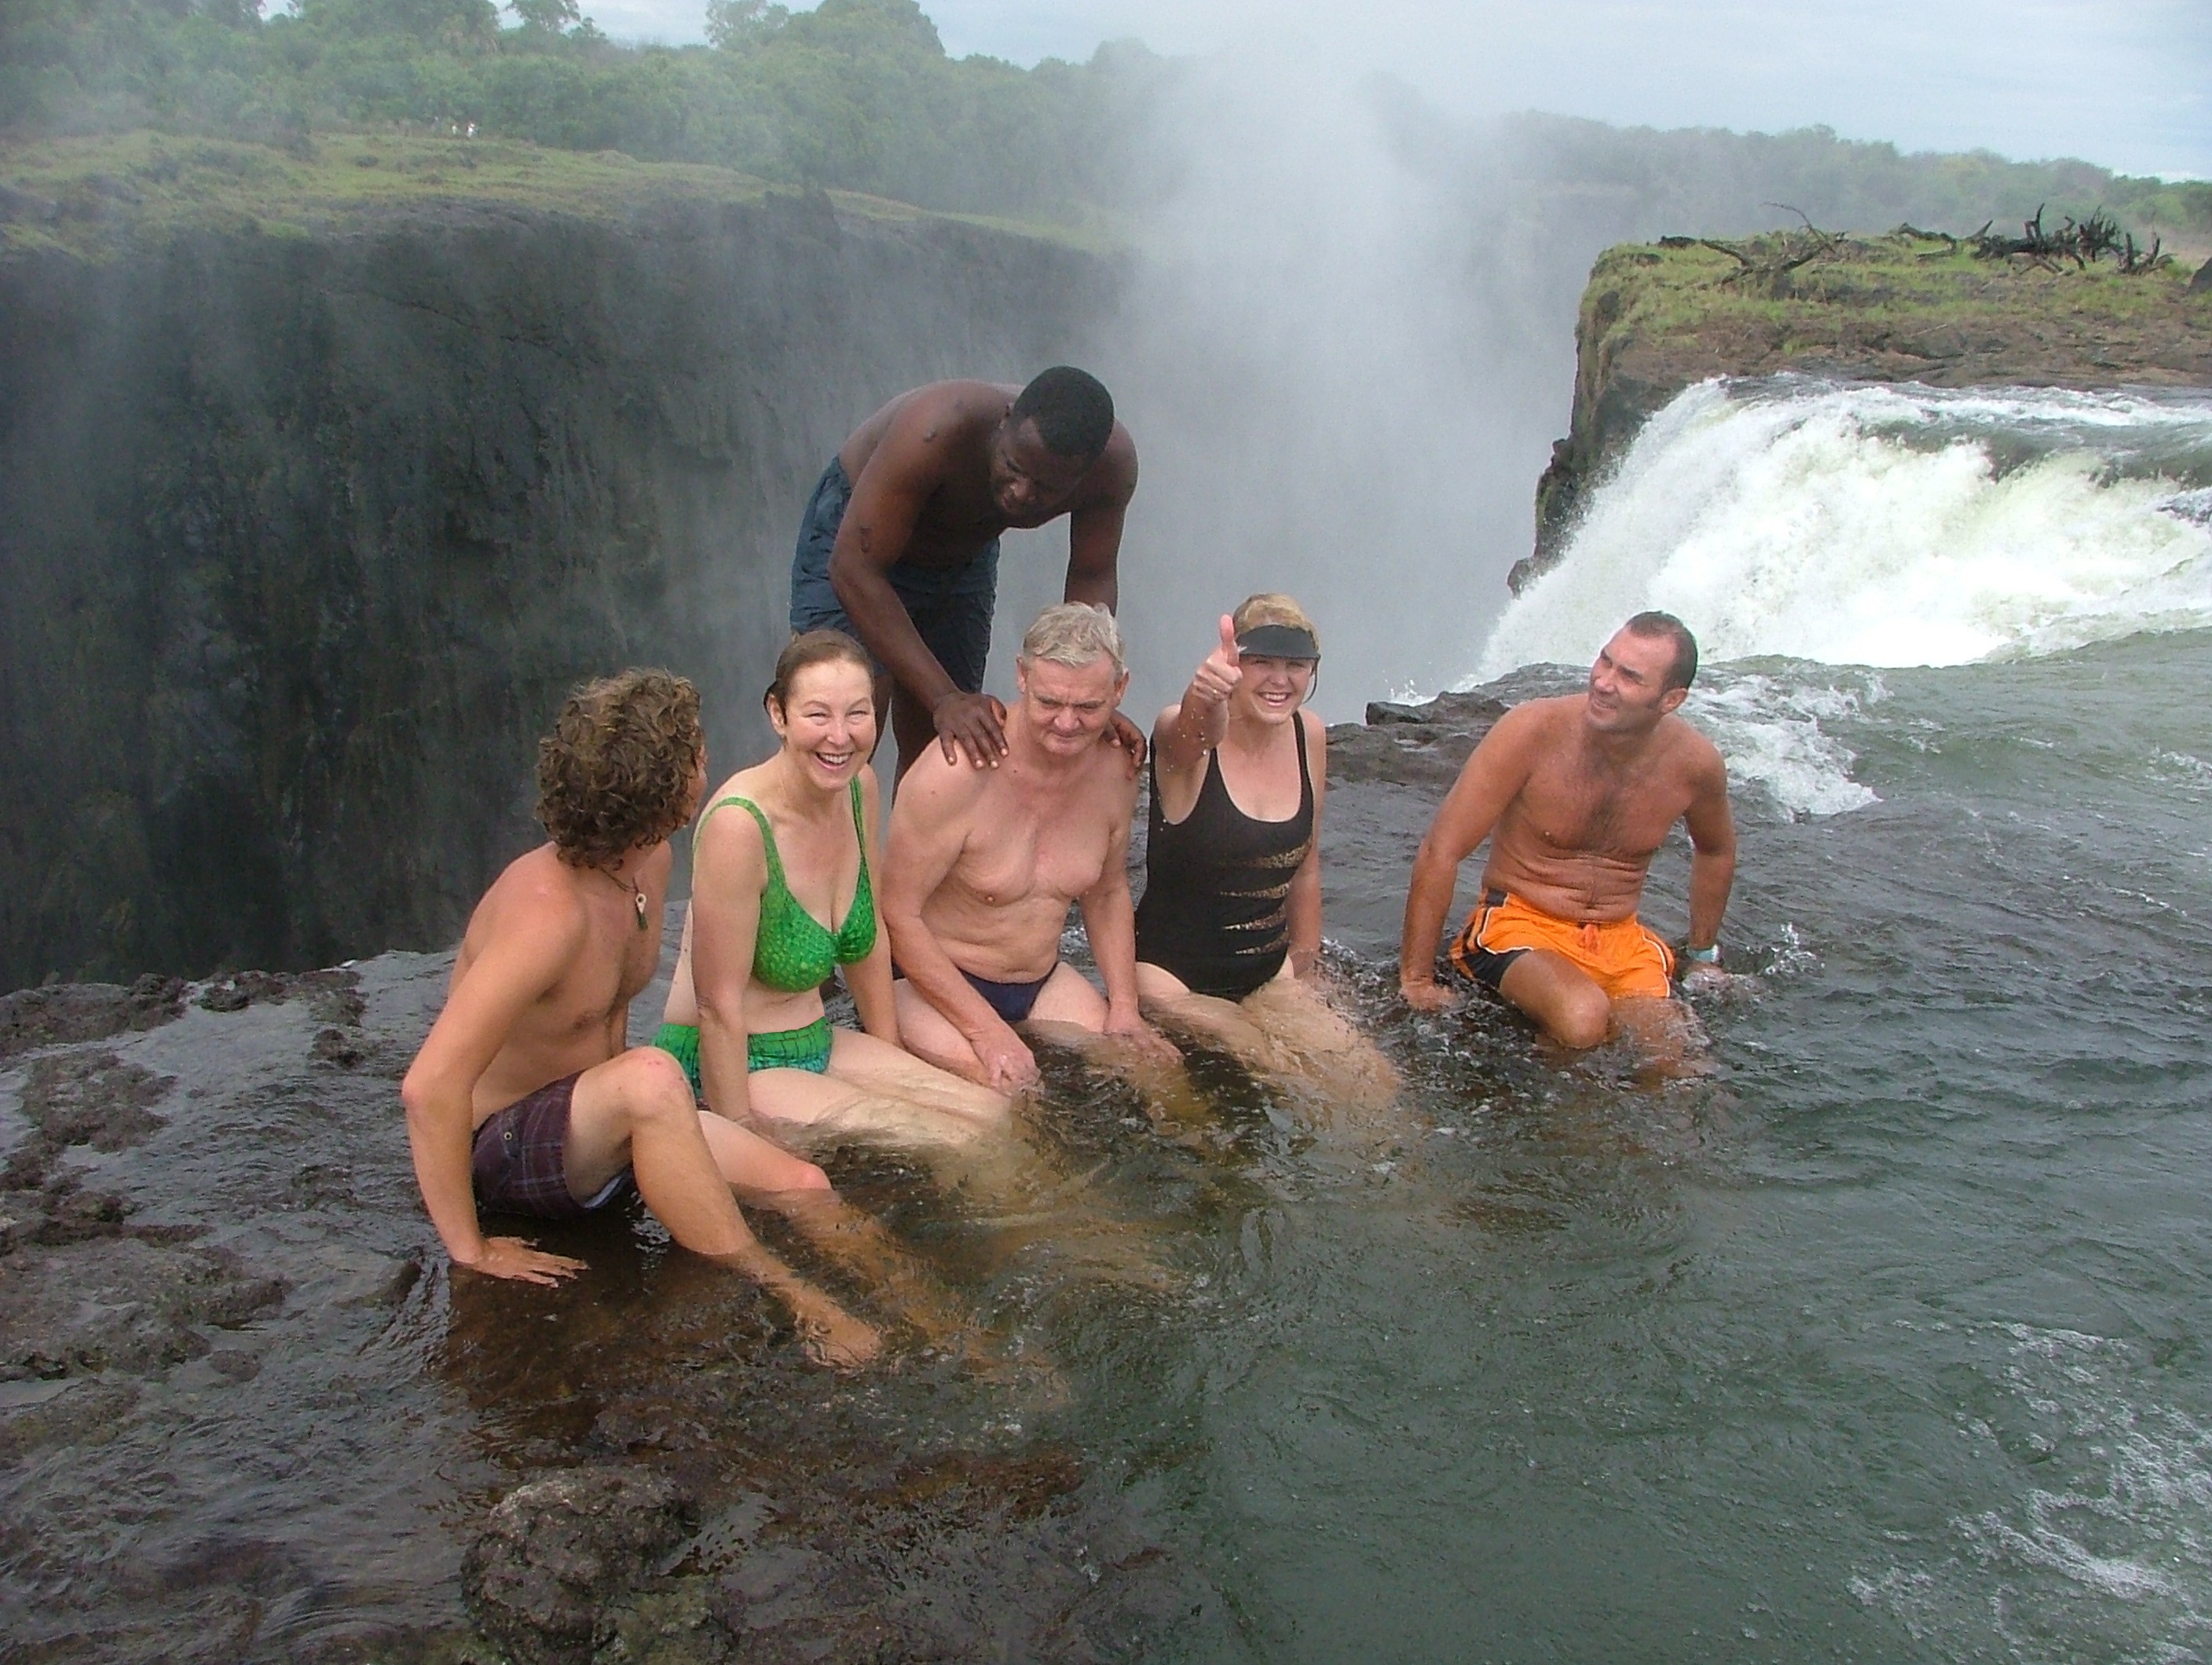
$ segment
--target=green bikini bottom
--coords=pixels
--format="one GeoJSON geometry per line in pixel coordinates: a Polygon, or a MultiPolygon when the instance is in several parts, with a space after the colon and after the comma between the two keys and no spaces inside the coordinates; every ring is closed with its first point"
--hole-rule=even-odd
{"type": "MultiPolygon", "coordinates": [[[[832,1054],[833,1030],[825,1015],[808,1025],[789,1030],[751,1035],[748,1040],[748,1068],[750,1073],[774,1068],[796,1068],[817,1074],[825,1074],[832,1054]]],[[[699,1030],[697,1026],[663,1023],[652,1044],[672,1055],[683,1066],[696,1094],[702,1089],[699,1060],[699,1030]]]]}

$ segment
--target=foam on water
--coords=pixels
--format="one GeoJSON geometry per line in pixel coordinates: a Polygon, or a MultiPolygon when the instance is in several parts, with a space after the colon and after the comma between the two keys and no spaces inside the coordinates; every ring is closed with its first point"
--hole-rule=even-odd
{"type": "Polygon", "coordinates": [[[2212,1633],[2212,1586],[2203,1572],[2212,1522],[2212,1432],[2181,1411],[2138,1401],[2138,1378],[2146,1373],[2139,1349],[2123,1340],[2008,1322],[1986,1333],[2011,1354],[1998,1376],[2010,1437],[1979,1418],[1960,1429],[1969,1439],[2011,1447],[2036,1467],[2057,1471],[2006,1507],[1981,1510],[1952,1520],[1964,1552],[1927,1565],[1899,1565],[1848,1582],[1863,1605],[1887,1608],[1922,1639],[1954,1639],[1958,1632],[1996,1629],[2021,1658],[2071,1657],[2090,1638],[2122,1658],[2194,1659],[2212,1633]],[[2081,1607],[2049,1598],[2069,1590],[2081,1607]],[[2020,1619],[2037,1613],[2032,1632],[2022,1633],[2020,1619]]]}
{"type": "Polygon", "coordinates": [[[1863,665],[1948,665],[2059,651],[2145,631],[2212,624],[2212,538],[2202,481],[2212,468],[2212,402],[2124,394],[1849,386],[1798,380],[1732,385],[1716,380],[1686,390],[1648,423],[1590,503],[1561,562],[1510,605],[1486,646],[1477,675],[1486,678],[1535,661],[1585,663],[1624,617],[1650,606],[1677,613],[1697,632],[1709,662],[1768,655],[1863,665]]]}
{"type": "Polygon", "coordinates": [[[1821,722],[1857,714],[1863,706],[1884,697],[1879,678],[1867,676],[1855,687],[1838,678],[1796,683],[1777,675],[1721,671],[1701,679],[1685,708],[1686,714],[1722,750],[1737,787],[1755,782],[1785,816],[1818,817],[1860,809],[1880,800],[1872,790],[1850,778],[1854,753],[1821,727],[1821,722]]]}

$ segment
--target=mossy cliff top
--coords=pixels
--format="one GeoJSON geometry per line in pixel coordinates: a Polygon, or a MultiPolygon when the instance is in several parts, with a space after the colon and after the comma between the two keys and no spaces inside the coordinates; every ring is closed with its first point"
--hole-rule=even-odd
{"type": "MultiPolygon", "coordinates": [[[[145,131],[51,139],[0,149],[0,258],[47,249],[104,260],[144,238],[206,231],[317,236],[395,214],[453,211],[556,213],[612,222],[673,204],[746,204],[793,192],[748,174],[712,166],[638,161],[619,152],[577,153],[523,142],[375,133],[323,135],[289,148],[145,131]]],[[[1115,240],[1104,227],[1077,228],[928,211],[858,192],[828,192],[840,215],[888,223],[941,222],[982,228],[1101,252],[1115,240]]]]}
{"type": "Polygon", "coordinates": [[[2212,264],[2195,272],[2185,260],[2124,272],[2114,257],[2081,265],[2070,258],[1978,257],[1972,241],[1901,228],[1887,235],[1859,239],[1798,231],[1723,243],[1680,239],[1608,249],[1595,264],[1581,305],[1572,422],[1538,487],[1536,551],[1511,577],[1515,589],[1556,562],[1583,496],[1644,422],[1686,387],[1713,376],[1750,377],[1790,372],[1854,380],[1957,386],[1983,385],[2212,386],[2212,264]]]}

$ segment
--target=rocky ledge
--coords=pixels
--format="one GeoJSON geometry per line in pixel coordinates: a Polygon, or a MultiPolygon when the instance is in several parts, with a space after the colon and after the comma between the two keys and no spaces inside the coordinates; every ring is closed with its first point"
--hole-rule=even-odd
{"type": "Polygon", "coordinates": [[[1682,238],[1608,249],[1594,265],[1577,323],[1577,367],[1570,434],[1559,441],[1537,489],[1535,550],[1512,569],[1508,583],[1516,592],[1559,560],[1583,502],[1644,421],[1687,386],[1715,376],[1757,377],[1790,372],[1845,380],[1964,386],[2212,386],[2212,261],[2197,269],[2168,259],[2129,272],[2112,259],[2077,264],[2072,258],[1980,258],[1972,240],[1902,227],[1887,235],[1862,238],[1797,231],[1730,243],[1682,238]]]}

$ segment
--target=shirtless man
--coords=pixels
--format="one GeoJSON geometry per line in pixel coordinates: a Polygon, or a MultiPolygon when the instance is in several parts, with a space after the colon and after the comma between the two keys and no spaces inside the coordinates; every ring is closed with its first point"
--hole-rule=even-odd
{"type": "Polygon", "coordinates": [[[880,1346],[878,1334],[787,1269],[750,1234],[732,1193],[810,1220],[835,1201],[823,1171],[732,1122],[697,1109],[680,1065],[656,1048],[625,1048],[628,1006],[655,972],[672,856],[668,838],[695,813],[706,781],[697,690],[668,672],[632,670],[586,685],[570,696],[538,754],[539,816],[552,840],[510,863],[474,910],[455,963],[447,1000],[400,1089],[418,1182],[432,1221],[454,1264],[492,1277],[553,1285],[581,1270],[582,1262],[483,1231],[478,1210],[567,1220],[618,1202],[635,1187],[678,1244],[756,1279],[790,1307],[815,1358],[841,1366],[865,1363],[880,1346]]]}
{"type": "MultiPolygon", "coordinates": [[[[975,767],[995,765],[1007,754],[1005,707],[981,691],[991,635],[1000,532],[1068,516],[1070,544],[1064,599],[1115,607],[1118,556],[1125,512],[1138,483],[1136,449],[1104,386],[1084,371],[1064,366],[1046,370],[1024,388],[973,380],[939,381],[896,396],[855,429],[822,475],[804,517],[793,571],[791,630],[836,629],[862,641],[877,664],[878,716],[888,700],[902,777],[935,737],[950,762],[963,752],[975,767]]],[[[1127,720],[1112,713],[1115,743],[1141,763],[1145,738],[1127,720]]]]}
{"type": "Polygon", "coordinates": [[[939,1066],[1004,1091],[1036,1081],[1036,1060],[1015,1026],[1070,1045],[1093,1045],[1098,1036],[1125,1037],[1130,1062],[1150,1067],[1176,1066],[1178,1055],[1139,1016],[1127,851],[1137,787],[1107,728],[1129,680],[1115,621],[1103,607],[1070,602],[1048,609],[1025,635],[1016,669],[1019,696],[1004,720],[1007,747],[997,769],[977,769],[937,753],[919,761],[895,799],[881,902],[902,981],[896,985],[900,1033],[910,1050],[939,1066]],[[1091,950],[1107,987],[1104,996],[1059,955],[1069,902],[1079,901],[1091,950]]]}
{"type": "Polygon", "coordinates": [[[1401,993],[1412,1006],[1441,1011],[1453,998],[1435,979],[1436,949],[1462,861],[1494,831],[1480,901],[1449,951],[1455,964],[1535,1018],[1547,1032],[1571,1048],[1598,1045],[1614,1021],[1649,1036],[1661,1029],[1676,956],[1635,916],[1650,860],[1677,820],[1686,820],[1692,844],[1687,957],[1694,971],[1719,965],[1718,935],[1735,874],[1735,842],[1723,763],[1714,745],[1676,714],[1697,670],[1697,643],[1677,618],[1649,611],[1630,619],[1598,654],[1585,694],[1526,702],[1502,716],[1471,756],[1438,811],[1417,856],[1403,921],[1401,993]]]}

